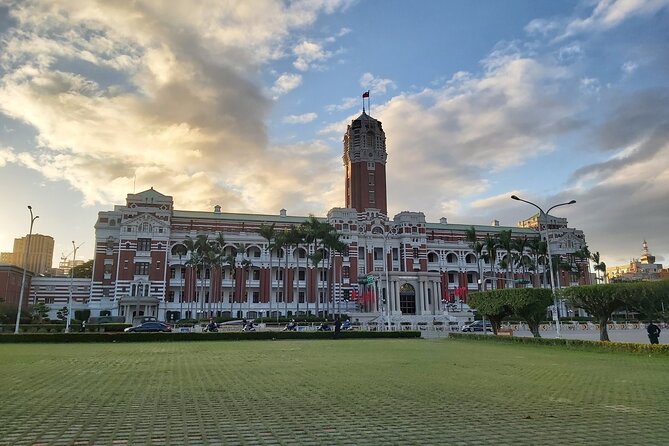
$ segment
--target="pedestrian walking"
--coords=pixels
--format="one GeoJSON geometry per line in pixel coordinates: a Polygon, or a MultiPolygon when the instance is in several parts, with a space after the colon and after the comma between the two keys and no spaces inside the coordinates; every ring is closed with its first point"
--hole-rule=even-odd
{"type": "Polygon", "coordinates": [[[655,324],[651,321],[647,327],[648,336],[651,344],[659,344],[659,336],[661,332],[660,328],[655,324]]]}

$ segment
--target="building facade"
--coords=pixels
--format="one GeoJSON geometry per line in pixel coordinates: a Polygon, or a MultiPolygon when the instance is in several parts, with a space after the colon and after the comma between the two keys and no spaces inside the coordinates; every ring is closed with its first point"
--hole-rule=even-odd
{"type": "MultiPolygon", "coordinates": [[[[303,224],[309,217],[290,215],[283,209],[276,214],[241,214],[221,212],[220,205],[209,211],[175,210],[173,198],[152,189],[128,195],[125,203],[99,213],[95,228],[95,250],[93,276],[85,305],[94,317],[103,312],[123,317],[129,322],[138,316],[154,316],[162,320],[214,316],[248,318],[341,312],[430,320],[443,316],[453,302],[466,302],[467,293],[483,288],[510,286],[515,279],[528,279],[529,271],[519,268],[513,273],[502,265],[512,263],[512,254],[499,249],[496,257],[486,260],[473,251],[467,239],[467,231],[474,229],[480,242],[510,230],[514,238],[538,238],[537,228],[450,224],[444,217],[438,222],[427,222],[424,213],[404,211],[390,219],[387,214],[386,179],[386,138],[381,123],[364,112],[348,126],[344,137],[345,207],[332,209],[318,221],[333,225],[347,248],[337,253],[325,246],[311,243],[294,243],[277,247],[259,234],[260,227],[272,225],[277,233],[303,224]],[[206,265],[195,256],[191,245],[196,239],[219,244],[222,256],[206,265]],[[322,260],[314,265],[312,259],[318,250],[322,260]]],[[[578,236],[567,230],[565,223],[561,240],[578,236]]],[[[531,261],[531,252],[514,253],[520,259],[531,261]]]]}
{"type": "Polygon", "coordinates": [[[35,274],[46,274],[50,273],[53,261],[54,245],[54,240],[51,236],[38,234],[32,234],[31,236],[27,235],[21,238],[15,238],[13,246],[13,251],[10,253],[1,253],[0,263],[11,264],[22,268],[24,267],[35,274]],[[26,249],[28,248],[28,240],[30,237],[30,244],[28,258],[25,258],[26,249]]]}
{"type": "Polygon", "coordinates": [[[656,257],[650,253],[646,239],[642,244],[642,253],[640,258],[632,258],[629,263],[625,265],[607,267],[606,275],[608,282],[661,280],[664,276],[662,264],[655,263],[656,257]]]}

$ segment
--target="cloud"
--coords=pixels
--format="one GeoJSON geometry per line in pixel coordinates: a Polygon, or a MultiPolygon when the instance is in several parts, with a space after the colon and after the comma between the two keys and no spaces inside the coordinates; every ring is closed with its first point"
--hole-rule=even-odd
{"type": "Polygon", "coordinates": [[[324,107],[326,111],[331,112],[347,110],[352,108],[360,104],[361,102],[359,98],[351,97],[347,97],[342,99],[342,101],[338,104],[331,104],[324,107]]]}
{"type": "MultiPolygon", "coordinates": [[[[300,86],[300,74],[283,73],[270,88],[260,85],[260,73],[268,63],[289,57],[292,36],[297,30],[304,35],[320,16],[348,7],[349,1],[328,0],[308,2],[226,2],[207,1],[171,4],[169,8],[149,1],[119,2],[61,0],[56,2],[22,2],[12,5],[10,28],[3,33],[0,43],[0,113],[33,127],[37,135],[34,148],[26,152],[1,150],[2,164],[15,163],[35,170],[50,180],[67,182],[83,193],[86,204],[120,202],[134,182],[174,195],[177,202],[194,209],[220,202],[227,209],[263,210],[247,204],[276,204],[274,197],[286,197],[278,184],[288,184],[291,173],[318,182],[322,179],[283,161],[281,150],[269,146],[265,122],[274,98],[300,86]],[[257,190],[249,196],[249,172],[273,172],[265,180],[277,180],[277,185],[257,190]]],[[[295,193],[298,202],[310,203],[313,195],[301,187],[295,193]]],[[[324,164],[323,154],[308,153],[304,161],[324,164]]]]}
{"type": "Polygon", "coordinates": [[[628,76],[632,74],[637,70],[638,66],[637,62],[627,61],[621,66],[621,70],[625,73],[624,74],[628,76]]]}
{"type": "Polygon", "coordinates": [[[330,58],[332,54],[329,52],[324,50],[320,44],[310,41],[303,41],[294,47],[293,52],[297,57],[294,63],[295,68],[301,71],[307,71],[314,62],[321,62],[330,58]]]}
{"type": "Polygon", "coordinates": [[[275,97],[286,94],[299,86],[302,82],[302,77],[300,74],[284,73],[278,77],[273,86],[271,90],[275,97]]]}
{"type": "MultiPolygon", "coordinates": [[[[578,104],[573,98],[578,95],[565,94],[563,84],[570,78],[564,68],[529,58],[502,45],[482,61],[484,72],[478,75],[459,71],[442,88],[427,88],[415,93],[404,92],[377,106],[373,116],[382,121],[388,135],[388,155],[389,200],[391,213],[409,209],[415,210],[416,197],[421,197],[423,210],[432,220],[444,216],[458,218],[453,213],[462,210],[451,201],[457,196],[463,204],[471,197],[483,195],[491,186],[487,178],[492,173],[515,167],[553,150],[555,140],[580,128],[582,124],[578,118],[578,104]]],[[[322,132],[341,130],[341,123],[334,123],[322,132]]],[[[481,202],[476,202],[471,210],[476,213],[481,202]]]]}
{"type": "Polygon", "coordinates": [[[377,78],[371,73],[364,73],[360,80],[360,85],[364,88],[370,89],[371,93],[378,94],[386,94],[388,89],[393,89],[393,90],[397,88],[395,82],[389,79],[377,78]]]}
{"type": "Polygon", "coordinates": [[[307,113],[300,115],[291,115],[284,117],[283,122],[289,124],[303,124],[311,122],[316,119],[318,115],[313,112],[309,112],[311,113],[307,113]]]}
{"type": "Polygon", "coordinates": [[[588,9],[591,13],[585,18],[578,17],[566,18],[562,17],[553,19],[535,19],[526,25],[525,30],[528,34],[545,36],[554,35],[559,40],[583,33],[607,31],[632,18],[651,16],[664,9],[669,7],[669,0],[598,0],[592,9],[588,9]]]}

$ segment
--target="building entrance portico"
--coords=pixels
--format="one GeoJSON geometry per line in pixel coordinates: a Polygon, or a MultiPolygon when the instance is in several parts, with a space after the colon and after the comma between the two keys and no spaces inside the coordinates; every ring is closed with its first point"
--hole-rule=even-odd
{"type": "Polygon", "coordinates": [[[133,296],[125,296],[120,299],[119,304],[119,316],[124,317],[126,323],[134,324],[139,317],[150,316],[158,318],[159,299],[154,297],[144,296],[135,297],[133,296]]]}

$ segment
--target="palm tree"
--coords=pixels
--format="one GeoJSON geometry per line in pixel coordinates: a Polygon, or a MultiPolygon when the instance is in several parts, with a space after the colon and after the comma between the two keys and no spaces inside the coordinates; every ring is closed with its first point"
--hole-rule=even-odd
{"type": "Polygon", "coordinates": [[[197,285],[197,281],[200,269],[199,268],[202,263],[202,243],[203,237],[206,242],[206,235],[199,234],[194,239],[189,236],[187,236],[183,243],[186,249],[190,254],[190,258],[185,264],[195,269],[195,294],[189,301],[189,311],[191,312],[190,316],[194,319],[194,315],[197,311],[198,300],[197,285]],[[193,310],[191,310],[191,302],[193,305],[193,310]]]}
{"type": "Polygon", "coordinates": [[[601,281],[605,281],[606,265],[600,258],[600,252],[596,252],[591,254],[591,259],[594,264],[593,268],[597,275],[597,280],[601,281]],[[597,273],[602,273],[601,276],[597,273]]]}
{"type": "Polygon", "coordinates": [[[542,271],[543,280],[542,281],[542,287],[545,287],[546,283],[546,254],[547,246],[546,242],[537,237],[529,240],[528,243],[528,248],[530,252],[534,259],[536,280],[537,283],[539,283],[539,263],[540,257],[544,259],[542,271]]]}
{"type": "MultiPolygon", "coordinates": [[[[506,251],[505,261],[503,263],[506,270],[506,275],[507,283],[510,283],[513,289],[513,282],[509,276],[509,269],[511,274],[511,277],[513,277],[513,268],[514,264],[512,251],[513,247],[512,230],[503,230],[499,233],[498,242],[498,246],[502,249],[506,251]]],[[[505,284],[505,289],[507,286],[505,284]]]]}
{"type": "Polygon", "coordinates": [[[495,274],[495,264],[497,260],[497,248],[498,244],[497,239],[489,234],[486,234],[483,244],[486,252],[482,255],[483,259],[490,264],[491,280],[492,289],[497,288],[494,280],[495,274]]]}
{"type": "Polygon", "coordinates": [[[478,241],[477,235],[474,226],[471,226],[471,228],[465,231],[465,236],[466,240],[476,256],[477,266],[479,279],[478,282],[478,290],[480,291],[483,284],[483,277],[481,261],[484,247],[482,243],[478,241]]]}
{"type": "Polygon", "coordinates": [[[526,235],[522,238],[517,238],[513,240],[512,245],[512,249],[518,253],[515,260],[519,267],[521,267],[523,272],[523,279],[525,279],[526,268],[527,264],[523,259],[525,258],[524,255],[526,249],[528,245],[528,240],[526,235]]]}
{"type": "MultiPolygon", "coordinates": [[[[326,296],[328,312],[331,299],[331,288],[332,284],[331,275],[332,275],[331,268],[331,260],[333,256],[333,252],[343,253],[347,245],[340,240],[341,235],[332,226],[332,230],[327,233],[323,239],[323,245],[327,250],[327,263],[326,267],[327,275],[327,289],[326,296]]],[[[334,301],[332,301],[333,309],[334,314],[334,301]]]]}
{"type": "Polygon", "coordinates": [[[271,318],[272,311],[272,296],[273,292],[272,267],[272,256],[273,242],[277,235],[275,228],[275,222],[270,225],[266,225],[262,223],[257,233],[267,241],[266,250],[269,254],[269,266],[270,292],[270,296],[268,296],[269,310],[269,314],[271,318]]]}
{"type": "MultiPolygon", "coordinates": [[[[319,303],[320,299],[318,286],[319,282],[318,266],[324,257],[322,253],[318,254],[318,247],[329,230],[328,226],[331,225],[322,223],[312,215],[310,215],[307,221],[301,225],[304,232],[304,238],[306,243],[313,243],[313,254],[308,257],[312,261],[312,265],[316,270],[316,279],[317,289],[315,298],[316,314],[317,316],[319,313],[319,303]]],[[[309,300],[307,295],[307,314],[308,312],[309,300]]]]}

